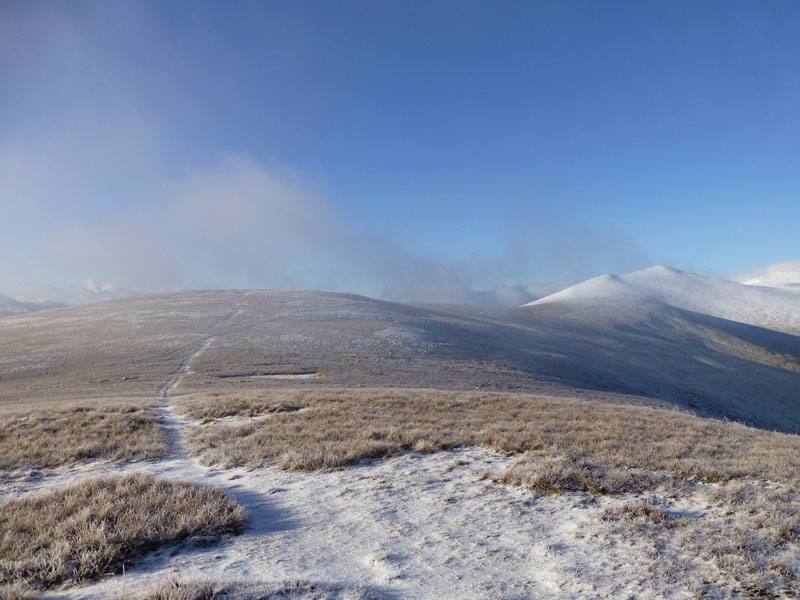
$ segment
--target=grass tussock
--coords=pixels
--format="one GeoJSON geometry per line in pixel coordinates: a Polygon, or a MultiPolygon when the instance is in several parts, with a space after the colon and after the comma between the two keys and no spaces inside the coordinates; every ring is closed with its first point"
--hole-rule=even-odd
{"type": "Polygon", "coordinates": [[[0,585],[25,584],[44,587],[93,579],[121,568],[124,563],[160,546],[177,543],[192,537],[212,542],[222,534],[241,532],[245,518],[244,509],[220,491],[190,483],[173,482],[140,475],[96,479],[44,494],[18,499],[0,504],[0,585]]]}
{"type": "Polygon", "coordinates": [[[228,593],[228,586],[216,586],[211,583],[203,581],[183,581],[171,578],[154,585],[139,594],[133,595],[124,595],[116,596],[113,600],[214,600],[226,597],[228,593]]]}
{"type": "Polygon", "coordinates": [[[150,407],[130,402],[93,401],[67,404],[41,405],[27,409],[5,409],[0,412],[0,472],[26,468],[49,468],[67,465],[84,460],[101,459],[116,461],[129,461],[155,459],[167,454],[167,444],[160,426],[150,407]]]}
{"type": "Polygon", "coordinates": [[[504,483],[518,483],[542,491],[570,491],[576,489],[609,493],[649,489],[660,472],[708,483],[746,477],[782,482],[794,482],[800,451],[800,437],[763,431],[732,423],[695,417],[681,412],[647,407],[533,396],[435,391],[391,390],[269,391],[259,395],[198,395],[177,399],[177,408],[182,414],[199,420],[240,415],[249,416],[273,413],[266,419],[238,425],[210,424],[189,428],[187,439],[191,449],[206,464],[254,467],[274,465],[295,471],[343,467],[362,460],[390,455],[404,449],[431,451],[467,445],[485,445],[505,454],[518,455],[519,459],[503,476],[504,483]]]}
{"type": "Polygon", "coordinates": [[[254,417],[287,412],[295,412],[306,407],[308,403],[293,401],[283,397],[287,394],[264,395],[228,394],[211,393],[207,394],[179,397],[172,402],[183,415],[206,423],[210,423],[217,419],[223,419],[229,417],[254,417]]]}
{"type": "Polygon", "coordinates": [[[634,525],[636,529],[642,530],[654,525],[670,529],[687,525],[691,521],[671,514],[662,508],[642,499],[635,501],[628,502],[620,506],[608,507],[603,514],[603,519],[607,521],[624,521],[634,525]]]}

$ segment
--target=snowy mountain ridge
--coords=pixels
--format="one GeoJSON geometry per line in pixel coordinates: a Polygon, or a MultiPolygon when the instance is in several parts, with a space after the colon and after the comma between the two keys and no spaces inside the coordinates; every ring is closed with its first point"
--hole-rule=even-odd
{"type": "MultiPolygon", "coordinates": [[[[657,266],[623,275],[605,275],[594,278],[525,305],[530,306],[565,302],[572,303],[592,299],[637,299],[653,301],[662,304],[711,316],[794,334],[800,334],[800,294],[797,288],[784,286],[767,286],[741,283],[682,271],[664,266],[657,266]]],[[[773,273],[787,272],[776,269],[773,273]]]]}

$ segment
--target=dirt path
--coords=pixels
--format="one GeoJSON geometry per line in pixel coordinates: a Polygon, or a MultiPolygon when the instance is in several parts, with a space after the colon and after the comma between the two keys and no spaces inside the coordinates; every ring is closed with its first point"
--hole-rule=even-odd
{"type": "MultiPolygon", "coordinates": [[[[213,346],[215,339],[214,335],[210,335],[202,340],[202,345],[191,354],[185,357],[178,367],[169,377],[162,387],[158,390],[157,395],[162,401],[162,405],[158,409],[161,422],[168,445],[168,457],[174,459],[190,462],[191,458],[185,444],[183,430],[187,424],[185,419],[178,416],[175,412],[171,400],[171,394],[180,384],[183,378],[192,372],[191,367],[193,361],[206,351],[213,346]]],[[[246,293],[240,296],[233,304],[230,312],[219,320],[211,329],[217,329],[241,313],[241,305],[238,301],[245,297],[246,293]]]]}
{"type": "Polygon", "coordinates": [[[210,337],[205,339],[201,347],[183,360],[177,370],[172,373],[169,378],[156,394],[165,402],[169,402],[169,395],[179,384],[183,377],[191,372],[191,362],[213,345],[214,337],[210,337]]]}
{"type": "Polygon", "coordinates": [[[159,391],[158,395],[164,402],[162,406],[158,408],[158,412],[164,434],[167,441],[168,456],[173,459],[190,461],[191,457],[185,444],[183,430],[187,424],[185,420],[177,415],[170,400],[170,394],[180,383],[183,378],[191,372],[191,362],[213,345],[214,337],[205,340],[202,346],[184,360],[178,368],[159,391]]]}

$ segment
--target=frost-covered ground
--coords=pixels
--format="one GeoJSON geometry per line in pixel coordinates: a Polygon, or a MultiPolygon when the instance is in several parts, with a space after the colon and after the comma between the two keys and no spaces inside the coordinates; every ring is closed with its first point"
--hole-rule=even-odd
{"type": "Polygon", "coordinates": [[[272,468],[255,471],[205,469],[178,451],[178,455],[160,462],[116,467],[110,465],[64,471],[31,483],[27,490],[50,488],[107,472],[144,472],[221,487],[246,507],[251,523],[245,534],[208,546],[186,545],[157,552],[126,568],[125,576],[111,576],[96,584],[51,594],[59,598],[105,598],[124,591],[140,590],[169,575],[192,579],[256,582],[306,580],[344,589],[367,588],[378,598],[503,598],[690,597],[686,582],[652,579],[649,566],[652,560],[647,540],[618,541],[597,536],[599,516],[604,507],[624,500],[595,500],[584,494],[538,497],[528,492],[485,480],[484,473],[501,471],[510,460],[482,448],[426,455],[412,454],[336,471],[311,474],[288,473],[272,468]]]}

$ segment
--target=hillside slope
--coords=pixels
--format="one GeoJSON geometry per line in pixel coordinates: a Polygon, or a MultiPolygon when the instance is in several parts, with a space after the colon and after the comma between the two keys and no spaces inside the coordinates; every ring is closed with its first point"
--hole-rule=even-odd
{"type": "Polygon", "coordinates": [[[728,417],[772,429],[800,432],[800,337],[669,305],[638,295],[552,300],[511,311],[493,311],[457,306],[416,306],[386,302],[348,294],[306,291],[197,291],[154,295],[0,319],[0,401],[17,403],[56,398],[160,395],[170,379],[191,358],[191,369],[175,392],[242,390],[292,386],[312,387],[379,386],[502,390],[612,398],[622,394],[692,409],[703,415],[728,417]]]}
{"type": "Polygon", "coordinates": [[[348,294],[307,291],[197,291],[152,295],[0,319],[0,339],[4,340],[0,360],[0,399],[10,401],[91,395],[154,395],[191,356],[193,373],[183,379],[184,389],[208,389],[273,385],[332,385],[478,388],[505,389],[536,389],[536,382],[511,355],[519,353],[509,341],[520,335],[518,326],[502,315],[475,308],[457,307],[426,308],[386,302],[348,294]],[[320,378],[298,381],[265,379],[268,374],[320,373],[320,378]]]}

